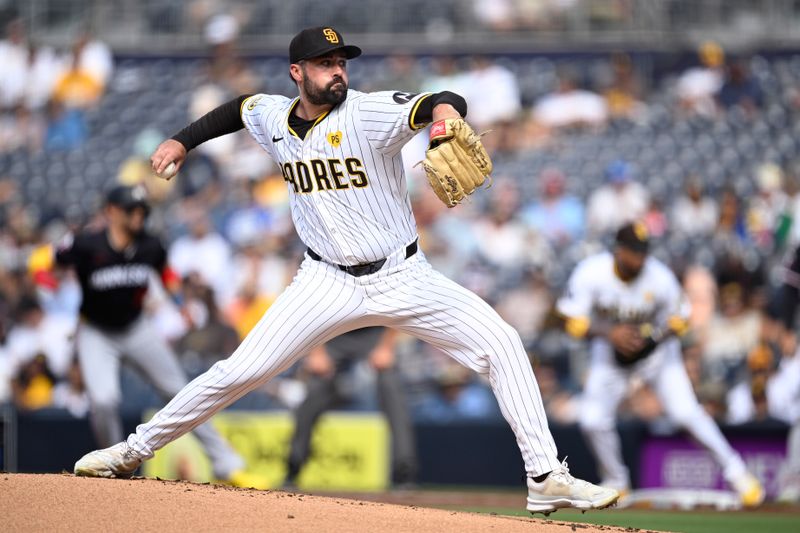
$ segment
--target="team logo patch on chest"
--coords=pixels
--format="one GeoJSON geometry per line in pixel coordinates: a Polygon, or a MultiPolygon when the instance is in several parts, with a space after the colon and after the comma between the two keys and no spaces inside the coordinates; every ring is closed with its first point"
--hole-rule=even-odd
{"type": "Polygon", "coordinates": [[[327,140],[332,147],[336,148],[340,146],[342,139],[342,131],[332,132],[327,134],[327,140]]]}

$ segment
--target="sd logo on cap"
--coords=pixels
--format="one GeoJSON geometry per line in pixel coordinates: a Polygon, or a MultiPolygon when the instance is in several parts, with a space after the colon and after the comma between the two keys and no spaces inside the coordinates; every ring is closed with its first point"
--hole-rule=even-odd
{"type": "Polygon", "coordinates": [[[343,50],[347,59],[352,59],[361,55],[362,51],[359,47],[351,45],[345,45],[342,35],[332,27],[314,27],[305,29],[300,32],[292,39],[289,49],[290,63],[293,64],[303,60],[326,55],[336,50],[343,50]]]}

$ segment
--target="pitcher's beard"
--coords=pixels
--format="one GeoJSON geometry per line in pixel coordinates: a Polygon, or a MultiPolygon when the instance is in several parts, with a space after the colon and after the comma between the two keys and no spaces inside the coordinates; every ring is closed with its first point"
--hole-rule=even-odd
{"type": "Polygon", "coordinates": [[[308,80],[304,81],[304,88],[309,102],[315,105],[330,105],[334,106],[340,104],[346,99],[347,91],[347,84],[342,80],[334,80],[324,88],[320,88],[308,80]]]}

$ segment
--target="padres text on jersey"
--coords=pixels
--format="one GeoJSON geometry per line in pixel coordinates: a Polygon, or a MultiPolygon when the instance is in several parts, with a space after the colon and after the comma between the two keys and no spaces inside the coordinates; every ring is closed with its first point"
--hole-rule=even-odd
{"type": "Polygon", "coordinates": [[[250,133],[278,164],[289,189],[292,218],[302,241],[329,262],[353,265],[380,260],[416,239],[416,226],[410,203],[400,152],[401,148],[423,125],[415,123],[414,115],[419,103],[427,94],[400,99],[394,97],[394,92],[363,93],[350,90],[345,101],[320,117],[302,139],[289,126],[288,117],[299,100],[281,96],[261,94],[252,96],[243,102],[241,109],[242,121],[250,133]]]}

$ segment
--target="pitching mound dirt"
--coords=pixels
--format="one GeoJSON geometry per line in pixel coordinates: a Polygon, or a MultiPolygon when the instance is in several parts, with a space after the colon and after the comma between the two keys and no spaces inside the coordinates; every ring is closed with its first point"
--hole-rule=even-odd
{"type": "Polygon", "coordinates": [[[571,533],[576,530],[582,533],[624,531],[613,527],[558,523],[548,520],[484,515],[282,492],[233,489],[224,486],[162,481],[149,479],[113,480],[81,478],[70,475],[0,474],[0,513],[3,531],[13,532],[30,531],[160,531],[268,531],[272,533],[287,532],[434,532],[571,533]]]}

